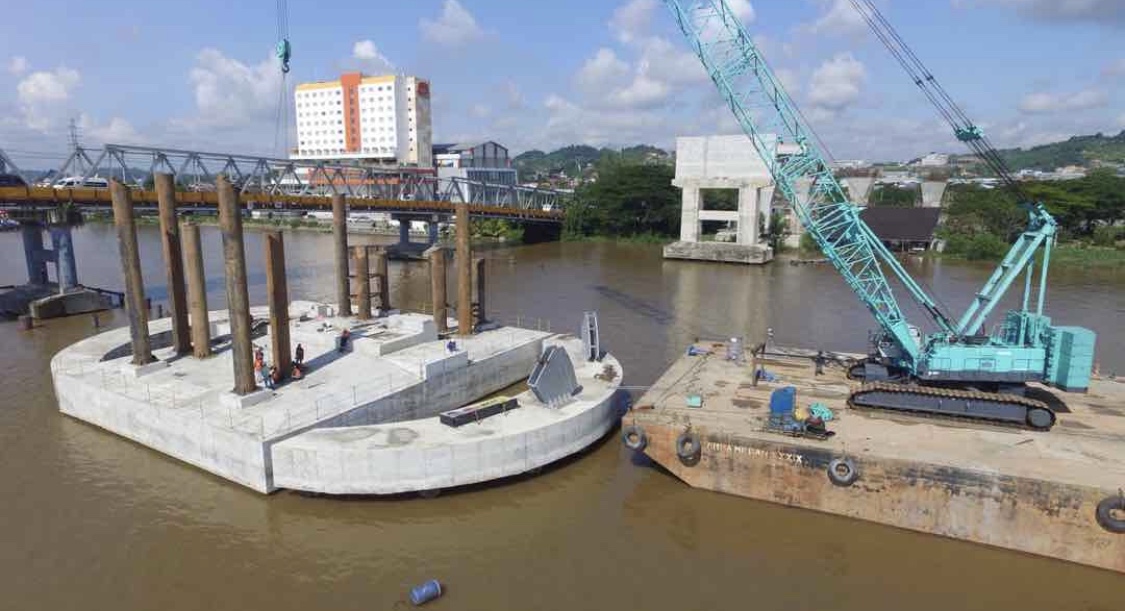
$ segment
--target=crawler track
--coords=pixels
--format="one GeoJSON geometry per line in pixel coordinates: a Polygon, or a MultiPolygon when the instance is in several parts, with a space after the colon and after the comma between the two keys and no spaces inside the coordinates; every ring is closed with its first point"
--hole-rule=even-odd
{"type": "Polygon", "coordinates": [[[1055,413],[1043,402],[1015,395],[884,382],[872,382],[863,385],[849,396],[847,403],[851,408],[890,410],[946,418],[967,419],[1013,425],[1044,431],[1049,430],[1056,421],[1055,413]]]}

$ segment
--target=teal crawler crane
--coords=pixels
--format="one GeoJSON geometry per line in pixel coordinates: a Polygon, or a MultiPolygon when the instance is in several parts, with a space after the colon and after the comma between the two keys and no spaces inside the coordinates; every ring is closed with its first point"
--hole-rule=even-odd
{"type": "Polygon", "coordinates": [[[1028,225],[960,319],[954,320],[909,274],[860,216],[861,208],[849,201],[828,163],[818,139],[726,0],[664,0],[681,30],[807,232],[879,324],[869,357],[850,372],[865,383],[848,398],[851,406],[960,417],[1016,424],[1046,431],[1054,425],[1056,415],[1048,404],[1026,393],[1028,382],[1042,382],[1066,391],[1084,392],[1093,368],[1095,333],[1081,327],[1055,326],[1043,310],[1051,249],[1058,226],[1043,204],[1025,197],[1002,159],[980,128],[971,122],[869,0],[850,0],[872,29],[952,127],[955,133],[1018,195],[1028,215],[1028,225]],[[1025,276],[1022,308],[1006,312],[1002,322],[986,333],[986,320],[1021,273],[1025,276]],[[892,276],[933,323],[927,334],[906,320],[890,284],[892,276]],[[1036,284],[1036,255],[1043,252],[1036,284]],[[805,194],[799,184],[811,184],[805,194]]]}

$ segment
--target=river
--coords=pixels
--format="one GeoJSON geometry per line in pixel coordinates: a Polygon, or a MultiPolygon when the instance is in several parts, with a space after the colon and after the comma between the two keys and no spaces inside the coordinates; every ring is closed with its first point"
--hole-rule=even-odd
{"type": "MultiPolygon", "coordinates": [[[[58,413],[47,366],[55,351],[94,332],[88,315],[21,332],[16,323],[0,323],[5,397],[0,403],[0,525],[0,608],[18,610],[196,610],[200,609],[385,610],[400,606],[411,585],[438,578],[448,590],[432,609],[486,610],[668,609],[1031,610],[1110,611],[1125,605],[1125,577],[1106,571],[688,488],[669,474],[631,456],[613,435],[584,455],[524,479],[446,493],[435,499],[332,499],[285,492],[263,496],[58,413]]],[[[770,327],[780,343],[841,350],[863,351],[871,320],[831,268],[820,266],[745,267],[662,261],[656,245],[550,243],[488,250],[488,306],[495,317],[576,330],[585,309],[598,311],[605,346],[622,361],[628,385],[649,385],[693,338],[741,335],[759,341],[770,327]]],[[[1101,370],[1125,372],[1125,271],[1054,269],[1046,308],[1058,323],[1086,325],[1098,332],[1101,370]]],[[[291,297],[328,300],[332,293],[331,237],[315,232],[286,233],[291,297]]],[[[91,224],[74,232],[80,281],[91,286],[122,287],[112,226],[91,224]]],[[[908,268],[958,313],[990,273],[988,267],[926,260],[908,268]]],[[[391,263],[393,302],[408,308],[427,301],[429,272],[422,263],[391,263]]],[[[166,296],[157,229],[144,225],[139,235],[146,285],[156,303],[166,296]]],[[[0,285],[24,281],[23,258],[18,233],[0,235],[0,285]]],[[[224,305],[218,231],[203,228],[211,307],[224,305]]],[[[265,303],[261,234],[250,231],[246,240],[252,303],[265,303]]],[[[101,316],[106,325],[125,325],[121,311],[101,316]]],[[[353,243],[381,238],[352,236],[353,243]]]]}

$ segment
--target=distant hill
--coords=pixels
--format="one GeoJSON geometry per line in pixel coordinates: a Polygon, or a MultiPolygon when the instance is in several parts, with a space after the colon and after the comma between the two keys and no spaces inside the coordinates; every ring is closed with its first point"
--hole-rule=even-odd
{"type": "Polygon", "coordinates": [[[594,164],[606,158],[619,158],[628,162],[669,162],[672,158],[671,154],[659,148],[647,145],[641,145],[620,149],[604,148],[600,149],[584,145],[570,145],[548,153],[540,150],[533,150],[522,153],[513,159],[512,164],[519,172],[521,179],[562,173],[573,178],[586,172],[594,164]]]}
{"type": "Polygon", "coordinates": [[[1115,136],[1107,136],[1100,134],[1085,136],[1076,136],[1064,141],[1024,149],[1020,148],[999,150],[1000,153],[1014,171],[1026,169],[1049,171],[1068,165],[1089,166],[1096,162],[1111,164],[1125,164],[1125,130],[1115,136]]]}

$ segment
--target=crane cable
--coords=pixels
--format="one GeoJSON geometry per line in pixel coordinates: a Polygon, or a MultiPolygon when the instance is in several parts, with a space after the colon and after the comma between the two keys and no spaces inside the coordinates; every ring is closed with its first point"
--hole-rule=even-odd
{"type": "Polygon", "coordinates": [[[274,150],[278,150],[280,144],[283,157],[288,155],[288,126],[289,106],[287,77],[290,70],[291,48],[289,37],[287,0],[276,0],[277,26],[277,39],[275,54],[280,63],[281,81],[275,119],[274,150]]]}
{"type": "Polygon", "coordinates": [[[963,142],[1010,188],[1014,191],[1019,199],[1026,199],[1006,162],[988,139],[940,84],[921,60],[906,43],[880,11],[868,0],[849,0],[853,7],[861,16],[874,33],[952,128],[957,138],[963,142]]]}

